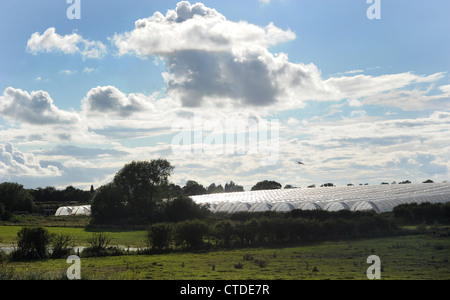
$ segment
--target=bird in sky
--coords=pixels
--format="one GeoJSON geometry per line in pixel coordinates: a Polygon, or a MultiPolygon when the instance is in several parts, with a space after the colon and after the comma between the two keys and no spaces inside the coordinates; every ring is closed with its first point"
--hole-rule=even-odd
{"type": "Polygon", "coordinates": [[[298,161],[296,162],[301,165],[306,165],[302,162],[298,161]]]}

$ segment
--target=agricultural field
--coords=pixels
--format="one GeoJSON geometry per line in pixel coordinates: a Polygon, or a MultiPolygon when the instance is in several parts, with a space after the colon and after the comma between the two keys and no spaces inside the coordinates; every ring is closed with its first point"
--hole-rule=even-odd
{"type": "MultiPolygon", "coordinates": [[[[428,234],[343,241],[320,242],[302,245],[290,245],[282,247],[252,248],[193,253],[179,252],[155,255],[146,255],[131,253],[120,256],[81,258],[81,273],[82,279],[92,280],[96,279],[113,280],[287,280],[367,280],[366,272],[370,265],[366,260],[371,255],[378,255],[381,260],[381,280],[450,280],[450,239],[428,234]]],[[[0,273],[1,279],[66,279],[66,269],[70,266],[64,259],[49,259],[35,262],[3,262],[0,273]]],[[[145,233],[141,231],[122,232],[110,232],[120,242],[137,245],[145,233]]],[[[49,228],[55,231],[63,230],[77,236],[81,241],[90,235],[82,229],[64,228],[49,228]]],[[[8,228],[0,227],[2,237],[6,234],[11,235],[16,228],[8,228]]]]}
{"type": "MultiPolygon", "coordinates": [[[[146,237],[145,239],[146,231],[144,230],[135,230],[94,228],[94,229],[73,227],[45,227],[49,232],[51,234],[69,234],[73,239],[76,246],[88,246],[88,240],[94,233],[98,233],[100,232],[108,234],[112,239],[111,245],[123,247],[140,248],[146,247],[146,237]]],[[[24,226],[0,226],[0,244],[7,245],[14,245],[17,238],[17,232],[24,226]]]]}

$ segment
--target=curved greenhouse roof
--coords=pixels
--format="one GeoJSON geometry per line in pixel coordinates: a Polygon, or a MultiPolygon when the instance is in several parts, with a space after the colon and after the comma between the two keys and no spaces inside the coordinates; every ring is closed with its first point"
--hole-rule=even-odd
{"type": "Polygon", "coordinates": [[[64,216],[71,215],[73,208],[74,207],[59,207],[56,212],[55,215],[56,216],[64,216]]]}
{"type": "Polygon", "coordinates": [[[313,188],[303,188],[240,192],[234,193],[227,193],[193,196],[192,199],[199,204],[209,203],[213,212],[233,213],[245,211],[252,212],[261,212],[268,211],[287,212],[295,209],[306,210],[326,210],[330,211],[347,210],[355,211],[372,210],[379,213],[392,211],[397,205],[412,203],[443,203],[450,202],[450,183],[429,183],[425,184],[407,184],[329,187],[313,188]]]}
{"type": "Polygon", "coordinates": [[[77,206],[71,207],[67,206],[59,207],[56,212],[55,215],[55,216],[59,216],[78,215],[91,215],[91,206],[89,205],[85,205],[83,206],[77,206]]]}

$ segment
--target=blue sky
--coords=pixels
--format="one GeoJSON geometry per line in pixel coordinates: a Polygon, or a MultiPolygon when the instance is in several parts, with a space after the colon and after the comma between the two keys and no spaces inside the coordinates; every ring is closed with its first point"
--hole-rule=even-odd
{"type": "Polygon", "coordinates": [[[370,5],[364,0],[338,0],[204,1],[198,4],[179,1],[156,1],[80,0],[81,20],[68,19],[66,12],[70,5],[64,0],[5,0],[0,5],[0,174],[0,181],[17,181],[29,187],[75,185],[83,188],[106,183],[125,162],[165,157],[176,166],[173,182],[183,185],[186,180],[193,179],[205,185],[234,181],[249,188],[258,181],[268,179],[298,186],[331,182],[339,184],[410,180],[419,182],[430,178],[437,181],[448,180],[450,149],[450,83],[448,71],[450,67],[450,21],[447,16],[450,6],[448,1],[381,1],[381,20],[368,20],[366,12],[370,5]],[[280,125],[277,143],[277,161],[269,165],[261,164],[262,150],[231,155],[221,153],[176,155],[171,144],[177,135],[172,126],[178,122],[192,122],[196,113],[204,122],[215,121],[225,125],[229,119],[259,120],[260,124],[276,119],[280,125]],[[298,169],[294,160],[309,161],[308,168],[298,169]]]}

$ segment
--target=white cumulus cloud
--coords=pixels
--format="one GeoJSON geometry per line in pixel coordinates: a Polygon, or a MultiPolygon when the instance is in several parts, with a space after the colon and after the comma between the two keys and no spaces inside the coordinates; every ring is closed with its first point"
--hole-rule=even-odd
{"type": "Polygon", "coordinates": [[[85,58],[102,58],[107,52],[106,46],[102,42],[96,41],[90,41],[85,39],[80,35],[76,33],[71,33],[73,34],[63,36],[57,33],[54,27],[49,27],[42,35],[38,32],[33,33],[27,43],[27,50],[31,53],[35,55],[42,52],[48,53],[53,52],[62,52],[65,54],[71,54],[80,53],[85,58]]]}
{"type": "Polygon", "coordinates": [[[59,170],[56,166],[50,165],[46,167],[42,167],[39,162],[35,159],[34,155],[30,153],[26,153],[22,152],[15,147],[11,143],[0,144],[0,181],[4,181],[13,180],[13,178],[25,176],[39,176],[43,177],[52,176],[59,176],[61,175],[59,170]]]}
{"type": "Polygon", "coordinates": [[[116,116],[127,117],[131,116],[134,113],[154,111],[154,107],[150,99],[146,96],[142,94],[131,94],[127,95],[115,87],[113,86],[99,86],[90,90],[87,95],[82,101],[83,110],[88,114],[104,114],[116,116]]]}
{"type": "Polygon", "coordinates": [[[258,45],[266,47],[295,39],[295,33],[289,30],[285,31],[271,23],[264,27],[257,26],[244,21],[235,22],[227,20],[225,16],[201,3],[197,3],[193,5],[186,1],[178,2],[176,10],[169,10],[165,16],[159,12],[148,18],[135,21],[135,30],[121,34],[116,34],[112,39],[118,48],[121,55],[132,53],[142,56],[153,55],[169,55],[181,51],[230,51],[233,47],[245,45],[258,45]]]}
{"type": "Polygon", "coordinates": [[[0,115],[9,120],[39,125],[63,123],[73,123],[78,121],[78,114],[58,109],[54,104],[52,99],[48,93],[44,91],[34,91],[29,93],[20,89],[9,87],[4,92],[3,96],[0,96],[0,115]]]}

